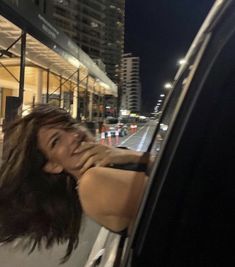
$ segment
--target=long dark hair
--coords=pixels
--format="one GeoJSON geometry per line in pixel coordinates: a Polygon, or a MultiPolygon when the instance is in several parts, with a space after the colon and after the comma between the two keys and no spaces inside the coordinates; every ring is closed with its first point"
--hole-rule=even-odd
{"type": "Polygon", "coordinates": [[[49,248],[55,243],[59,243],[68,242],[67,251],[61,262],[65,262],[69,257],[78,244],[79,231],[82,217],[82,211],[76,188],[76,180],[67,173],[62,173],[57,175],[45,173],[42,169],[47,160],[37,147],[37,134],[40,127],[47,125],[57,125],[67,130],[73,130],[79,127],[74,119],[64,109],[44,104],[37,106],[26,116],[17,120],[6,129],[5,136],[5,151],[4,160],[0,169],[0,242],[10,242],[20,237],[26,237],[31,251],[36,247],[40,247],[45,242],[46,247],[49,248]]]}

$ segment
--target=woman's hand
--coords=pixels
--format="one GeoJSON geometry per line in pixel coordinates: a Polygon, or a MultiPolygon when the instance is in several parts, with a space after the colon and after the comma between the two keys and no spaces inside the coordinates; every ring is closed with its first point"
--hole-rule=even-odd
{"type": "MultiPolygon", "coordinates": [[[[79,157],[79,161],[77,165],[76,164],[76,169],[80,169],[80,176],[84,173],[90,168],[96,166],[104,167],[105,166],[111,166],[114,164],[121,164],[136,163],[140,162],[143,157],[144,153],[131,150],[122,149],[105,145],[88,142],[83,142],[75,152],[79,157]]],[[[143,162],[146,163],[148,162],[143,162]]]]}

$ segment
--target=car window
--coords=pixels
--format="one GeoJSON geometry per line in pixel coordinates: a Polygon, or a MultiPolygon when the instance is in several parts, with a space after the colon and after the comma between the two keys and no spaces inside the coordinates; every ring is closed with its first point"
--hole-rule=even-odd
{"type": "MultiPolygon", "coordinates": [[[[153,155],[157,155],[155,166],[149,169],[150,178],[143,202],[138,215],[136,227],[139,221],[143,215],[142,212],[145,207],[144,203],[152,189],[152,182],[155,176],[154,177],[155,170],[157,166],[156,163],[158,163],[164,150],[164,146],[169,136],[181,104],[183,100],[186,95],[190,85],[191,81],[196,70],[199,64],[200,60],[204,53],[210,38],[210,34],[205,34],[204,38],[192,55],[190,61],[175,83],[173,89],[169,93],[166,100],[161,112],[154,136],[149,146],[148,151],[153,155]]],[[[135,228],[132,232],[135,233],[135,228]]]]}
{"type": "MultiPolygon", "coordinates": [[[[137,231],[133,242],[132,258],[134,266],[180,266],[181,262],[193,261],[188,266],[202,266],[201,259],[206,259],[216,267],[219,258],[224,263],[218,266],[226,266],[225,262],[231,258],[229,242],[234,225],[233,213],[234,193],[234,150],[235,146],[234,139],[235,89],[235,55],[234,51],[235,37],[232,21],[234,21],[235,13],[230,16],[227,21],[218,26],[212,37],[193,79],[173,125],[168,127],[167,134],[171,131],[164,149],[162,157],[154,176],[155,182],[152,186],[137,231]],[[223,246],[227,248],[227,255],[222,257],[223,246]],[[151,265],[153,258],[156,265],[151,265]]],[[[167,111],[161,120],[167,122],[167,111]]]]}
{"type": "Polygon", "coordinates": [[[168,94],[165,105],[163,107],[162,116],[160,117],[158,126],[156,129],[155,138],[153,138],[148,150],[154,155],[158,154],[161,149],[163,141],[165,140],[167,132],[168,132],[170,124],[173,123],[176,115],[176,109],[180,99],[182,97],[186,94],[187,89],[189,86],[192,78],[197,67],[198,63],[204,52],[209,39],[209,35],[204,35],[203,40],[200,45],[196,48],[194,52],[191,56],[190,61],[186,65],[184,70],[177,79],[174,83],[172,90],[168,94]]]}

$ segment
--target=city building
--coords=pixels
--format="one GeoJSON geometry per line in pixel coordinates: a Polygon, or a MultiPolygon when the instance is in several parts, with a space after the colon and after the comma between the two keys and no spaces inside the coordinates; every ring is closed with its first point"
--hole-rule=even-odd
{"type": "MultiPolygon", "coordinates": [[[[71,38],[91,57],[96,60],[98,65],[104,63],[107,74],[111,79],[113,81],[118,84],[120,80],[120,66],[124,45],[124,31],[125,9],[125,0],[57,0],[53,2],[53,8],[52,17],[58,27],[71,38]]],[[[45,0],[34,0],[41,8],[42,11],[45,6],[45,0]]]]}
{"type": "Polygon", "coordinates": [[[53,2],[53,10],[52,14],[55,24],[65,33],[76,43],[92,58],[97,60],[96,63],[102,67],[102,56],[104,40],[104,34],[105,0],[58,0],[53,2]]]}
{"type": "Polygon", "coordinates": [[[53,25],[44,14],[41,5],[35,5],[32,0],[25,5],[25,0],[10,1],[4,0],[0,0],[0,106],[0,125],[4,119],[5,122],[11,119],[21,107],[25,110],[37,103],[50,103],[64,108],[68,110],[74,118],[89,120],[101,120],[104,116],[104,99],[105,95],[112,95],[117,98],[117,87],[89,56],[66,35],[53,25]]]}
{"type": "MultiPolygon", "coordinates": [[[[85,51],[104,72],[106,72],[108,77],[118,86],[120,85],[121,58],[123,53],[124,43],[124,31],[125,9],[125,0],[57,0],[53,2],[53,9],[52,16],[55,24],[85,51]]],[[[106,106],[110,106],[114,116],[117,112],[118,99],[113,97],[109,96],[105,97],[106,106]]],[[[43,3],[40,4],[43,8],[43,3]]],[[[43,2],[45,0],[39,0],[43,2]]]]}
{"type": "Polygon", "coordinates": [[[103,56],[103,60],[106,67],[106,71],[109,77],[118,85],[120,81],[121,61],[124,47],[124,36],[125,14],[125,0],[106,0],[105,19],[105,39],[103,56]]]}
{"type": "Polygon", "coordinates": [[[52,5],[53,7],[52,2],[51,0],[50,1],[46,0],[31,0],[40,10],[44,15],[46,15],[48,19],[51,18],[52,20],[52,5]]]}
{"type": "Polygon", "coordinates": [[[123,55],[122,62],[122,66],[121,77],[122,83],[121,90],[122,88],[121,101],[121,110],[128,113],[139,113],[141,108],[141,93],[140,72],[140,61],[139,57],[134,57],[131,53],[127,53],[123,55]]]}
{"type": "Polygon", "coordinates": [[[106,107],[112,107],[106,109],[106,115],[118,116],[120,108],[120,104],[121,100],[120,98],[121,94],[121,61],[124,49],[124,38],[125,16],[125,0],[106,0],[105,19],[105,39],[103,51],[103,61],[106,67],[106,73],[110,78],[118,87],[118,98],[114,98],[113,96],[105,96],[106,107]]]}

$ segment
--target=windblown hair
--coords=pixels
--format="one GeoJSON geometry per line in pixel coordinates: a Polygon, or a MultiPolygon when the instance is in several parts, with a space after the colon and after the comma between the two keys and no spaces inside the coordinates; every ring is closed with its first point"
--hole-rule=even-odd
{"type": "Polygon", "coordinates": [[[82,211],[78,195],[76,191],[76,180],[67,173],[55,174],[45,173],[42,168],[48,160],[45,157],[39,150],[37,146],[37,137],[38,131],[42,126],[49,125],[57,126],[67,130],[74,130],[78,128],[77,122],[63,109],[45,104],[40,104],[33,109],[30,114],[13,122],[6,130],[5,135],[6,139],[5,144],[6,152],[5,150],[4,160],[0,169],[0,242],[10,242],[18,238],[24,237],[27,238],[30,252],[44,244],[48,249],[55,243],[61,243],[68,242],[67,251],[61,262],[65,262],[69,257],[78,244],[79,231],[82,217],[82,211]]]}

